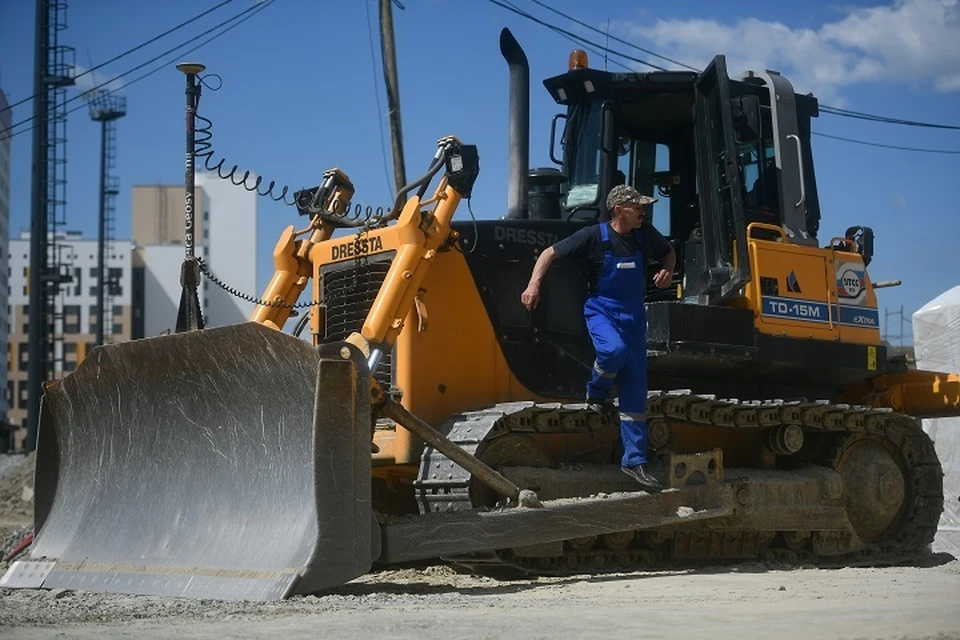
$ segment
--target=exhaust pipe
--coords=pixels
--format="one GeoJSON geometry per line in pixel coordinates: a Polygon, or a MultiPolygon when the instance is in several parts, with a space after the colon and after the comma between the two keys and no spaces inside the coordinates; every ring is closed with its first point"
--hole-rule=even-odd
{"type": "Polygon", "coordinates": [[[528,217],[529,132],[529,67],[527,59],[520,45],[509,30],[504,27],[500,36],[500,50],[509,67],[509,123],[508,204],[507,219],[522,219],[528,217]]]}

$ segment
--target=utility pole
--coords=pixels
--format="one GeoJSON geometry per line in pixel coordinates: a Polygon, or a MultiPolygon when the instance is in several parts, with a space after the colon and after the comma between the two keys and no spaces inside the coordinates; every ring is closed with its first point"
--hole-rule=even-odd
{"type": "Polygon", "coordinates": [[[391,3],[396,0],[380,0],[379,5],[383,67],[387,93],[389,121],[391,137],[393,164],[396,188],[398,192],[406,183],[405,164],[404,160],[398,75],[396,60],[392,11],[391,3]]]}
{"type": "Polygon", "coordinates": [[[27,451],[35,448],[42,385],[47,378],[49,369],[48,356],[46,299],[43,276],[47,270],[47,246],[46,185],[47,163],[48,96],[45,78],[47,71],[47,53],[49,45],[49,17],[47,0],[36,0],[35,39],[32,157],[29,296],[28,366],[27,451]]]}
{"type": "Polygon", "coordinates": [[[31,452],[36,446],[40,404],[44,383],[52,376],[54,355],[52,351],[56,331],[55,296],[62,281],[56,256],[56,233],[65,203],[65,155],[61,155],[66,141],[66,115],[63,105],[65,88],[73,84],[73,48],[58,45],[58,33],[66,28],[64,0],[36,0],[35,25],[31,202],[29,295],[27,438],[25,449],[31,452]],[[51,253],[54,257],[54,265],[50,264],[51,253]]]}
{"type": "Polygon", "coordinates": [[[115,121],[126,114],[125,98],[114,96],[102,89],[88,99],[91,120],[101,122],[100,188],[99,195],[98,239],[98,279],[96,313],[98,321],[96,336],[96,345],[103,345],[105,340],[108,312],[112,321],[112,306],[105,303],[109,297],[112,284],[109,280],[109,272],[106,259],[107,246],[112,239],[113,215],[113,198],[118,191],[115,181],[109,174],[115,163],[115,121]]]}

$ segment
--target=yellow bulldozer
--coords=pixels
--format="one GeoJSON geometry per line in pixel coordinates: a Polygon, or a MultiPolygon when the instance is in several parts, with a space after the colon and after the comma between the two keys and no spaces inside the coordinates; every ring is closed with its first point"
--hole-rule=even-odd
{"type": "Polygon", "coordinates": [[[335,587],[378,566],[440,557],[478,571],[587,572],[762,559],[788,563],[881,564],[910,560],[931,543],[943,505],[941,465],[917,418],[960,414],[960,376],[914,370],[890,356],[880,337],[875,288],[866,270],[874,252],[871,229],[854,225],[834,237],[823,236],[810,140],[817,99],[796,94],[787,78],[770,71],[729,78],[721,55],[702,72],[613,73],[590,68],[582,52],[572,54],[568,71],[543,82],[561,112],[552,120],[549,156],[558,168],[529,170],[529,70],[521,47],[506,29],[499,42],[510,73],[510,177],[507,215],[495,220],[453,220],[460,201],[470,196],[479,172],[478,148],[444,137],[426,173],[399,191],[393,209],[373,217],[353,215],[354,186],[340,170],[327,171],[320,185],[296,194],[303,225],[286,229],[274,250],[275,273],[250,323],[156,337],[96,348],[72,375],[46,388],[39,427],[34,546],[5,574],[1,585],[235,599],[275,599],[335,587]],[[586,406],[583,393],[594,357],[582,314],[588,283],[587,265],[560,261],[545,276],[540,306],[528,313],[519,300],[539,252],[587,225],[606,220],[605,196],[621,182],[660,197],[653,220],[678,255],[673,287],[648,290],[649,442],[664,492],[648,493],[619,471],[619,414],[586,406]],[[306,291],[311,302],[294,335],[282,331],[306,291]]]}

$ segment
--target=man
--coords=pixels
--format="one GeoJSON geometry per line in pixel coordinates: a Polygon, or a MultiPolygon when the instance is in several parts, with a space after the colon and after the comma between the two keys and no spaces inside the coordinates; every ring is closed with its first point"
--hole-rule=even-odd
{"type": "Polygon", "coordinates": [[[584,228],[543,251],[536,262],[529,282],[520,299],[528,310],[535,308],[539,302],[542,279],[553,261],[569,257],[587,259],[590,267],[590,291],[584,307],[585,320],[596,352],[591,378],[587,386],[587,403],[601,411],[615,382],[618,386],[621,436],[624,451],[621,463],[621,470],[647,488],[659,488],[659,483],[644,467],[647,462],[647,427],[645,415],[647,391],[645,293],[647,264],[654,258],[664,266],[652,278],[658,288],[667,288],[672,282],[676,256],[669,243],[651,223],[645,221],[646,207],[657,202],[655,198],[641,194],[628,185],[616,185],[605,200],[611,221],[584,228]]]}

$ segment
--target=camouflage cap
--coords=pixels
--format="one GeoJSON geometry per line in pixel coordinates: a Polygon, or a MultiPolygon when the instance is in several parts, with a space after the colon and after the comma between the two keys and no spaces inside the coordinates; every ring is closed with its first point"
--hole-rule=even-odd
{"type": "Polygon", "coordinates": [[[617,205],[629,204],[648,205],[655,203],[659,199],[649,196],[640,194],[637,190],[628,185],[617,185],[612,188],[609,193],[606,200],[606,205],[608,210],[612,210],[617,205]]]}

